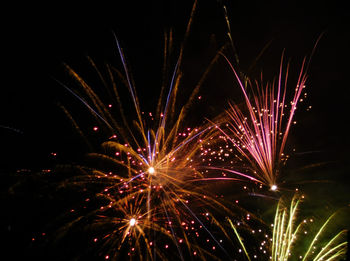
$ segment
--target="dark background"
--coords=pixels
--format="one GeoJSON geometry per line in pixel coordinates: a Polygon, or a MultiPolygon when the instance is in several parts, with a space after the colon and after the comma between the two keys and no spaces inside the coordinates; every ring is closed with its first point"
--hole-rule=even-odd
{"type": "MultiPolygon", "coordinates": [[[[70,98],[54,79],[61,81],[73,89],[72,80],[68,79],[63,63],[70,65],[84,76],[94,73],[90,68],[86,58],[87,54],[102,65],[106,62],[121,66],[112,32],[116,33],[124,49],[141,96],[153,97],[160,85],[163,41],[164,33],[173,27],[175,43],[175,55],[178,50],[192,6],[188,1],[168,1],[166,5],[161,1],[151,1],[146,4],[134,3],[125,4],[117,2],[87,6],[74,6],[64,3],[47,6],[25,6],[3,9],[12,14],[3,24],[2,39],[2,54],[1,115],[1,146],[1,169],[10,170],[21,168],[41,167],[47,160],[51,152],[62,151],[61,156],[78,149],[72,135],[71,126],[56,104],[78,103],[70,98]]],[[[326,155],[346,158],[349,141],[346,122],[348,117],[347,94],[347,82],[349,47],[347,8],[339,2],[314,1],[306,3],[295,1],[288,1],[272,3],[223,1],[227,7],[233,39],[240,61],[240,68],[245,72],[263,48],[271,43],[255,68],[256,73],[263,70],[266,75],[265,79],[270,79],[276,74],[283,47],[286,51],[286,58],[291,60],[294,71],[298,70],[303,57],[310,54],[317,38],[323,34],[311,63],[308,84],[309,104],[314,106],[310,114],[298,116],[300,136],[298,142],[303,145],[301,150],[332,150],[326,155]]],[[[188,75],[194,74],[185,84],[185,89],[198,78],[213,51],[228,41],[224,13],[220,3],[216,1],[199,1],[190,37],[187,39],[185,59],[189,66],[183,68],[188,75]]],[[[221,83],[216,79],[211,81],[212,85],[223,86],[220,92],[226,94],[232,79],[226,75],[221,83]]],[[[219,72],[227,70],[222,62],[218,67],[219,72]]],[[[227,96],[223,95],[218,99],[227,101],[227,96]]]]}
{"type": "MultiPolygon", "coordinates": [[[[51,168],[58,163],[79,162],[87,149],[58,105],[62,104],[78,117],[88,134],[98,142],[104,140],[92,131],[93,122],[88,111],[59,84],[56,79],[74,88],[73,80],[67,75],[62,64],[66,62],[88,79],[93,73],[86,59],[87,54],[102,66],[106,62],[120,66],[120,61],[112,31],[115,32],[125,52],[143,104],[147,109],[151,108],[158,93],[161,77],[162,53],[164,32],[173,27],[176,53],[183,38],[192,5],[189,1],[147,1],[147,3],[115,1],[89,5],[74,6],[63,2],[44,5],[25,5],[6,7],[2,12],[11,14],[2,22],[1,45],[0,120],[0,170],[4,181],[2,185],[3,196],[14,180],[9,177],[18,170],[26,169],[32,172],[51,168]]],[[[222,3],[227,6],[232,36],[240,61],[239,68],[246,72],[261,50],[269,44],[262,57],[250,73],[255,77],[262,69],[268,80],[277,73],[282,52],[285,48],[286,59],[290,59],[293,70],[298,70],[303,57],[309,56],[319,36],[323,34],[316,49],[309,68],[309,79],[307,84],[308,100],[300,108],[296,117],[298,124],[292,129],[291,142],[297,150],[291,163],[294,168],[309,164],[323,165],[310,175],[310,179],[318,176],[343,184],[339,194],[332,194],[339,204],[349,204],[348,196],[344,196],[343,191],[347,191],[349,179],[348,149],[350,144],[348,130],[349,109],[348,94],[349,49],[348,8],[340,1],[273,1],[269,3],[248,1],[199,1],[195,15],[192,29],[186,43],[183,69],[185,73],[184,88],[189,89],[198,80],[210,58],[228,39],[222,3]],[[307,105],[312,105],[312,111],[306,112],[307,105]]],[[[229,99],[235,100],[232,75],[222,60],[209,76],[202,93],[207,105],[207,113],[212,116],[224,109],[229,99]]],[[[229,59],[233,60],[232,49],[227,51],[229,59]]]]}

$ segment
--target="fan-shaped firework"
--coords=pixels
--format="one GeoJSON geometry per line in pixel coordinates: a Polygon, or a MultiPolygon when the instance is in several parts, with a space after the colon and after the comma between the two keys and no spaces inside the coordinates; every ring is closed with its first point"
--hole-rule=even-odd
{"type": "Polygon", "coordinates": [[[247,81],[247,86],[242,82],[229,60],[225,57],[233,72],[237,80],[244,97],[244,109],[237,105],[230,104],[230,108],[227,112],[227,118],[226,125],[221,129],[227,139],[232,142],[234,146],[241,156],[248,161],[248,173],[244,173],[235,172],[241,176],[250,175],[247,177],[258,181],[269,186],[272,191],[277,189],[278,176],[280,171],[280,166],[287,158],[284,152],[291,126],[296,122],[293,119],[298,102],[301,100],[302,92],[305,87],[306,80],[305,67],[305,58],[302,64],[298,79],[295,85],[293,97],[289,104],[286,100],[287,92],[287,85],[289,66],[283,71],[283,58],[281,62],[278,80],[271,83],[263,83],[247,81]]]}
{"type": "MultiPolygon", "coordinates": [[[[327,227],[336,214],[332,214],[326,221],[317,228],[315,234],[311,240],[307,238],[309,228],[314,228],[310,225],[315,222],[313,218],[305,218],[299,223],[297,223],[297,217],[298,207],[301,199],[297,196],[295,196],[290,203],[290,206],[285,206],[284,200],[281,198],[278,203],[275,213],[274,223],[271,225],[272,229],[272,235],[269,241],[267,235],[260,245],[260,249],[266,245],[268,248],[269,257],[259,257],[259,260],[274,260],[272,261],[301,260],[341,260],[345,257],[347,249],[346,235],[347,231],[346,230],[342,230],[334,235],[330,234],[327,230],[327,227]],[[306,244],[302,242],[310,242],[306,244]]],[[[246,248],[242,238],[238,233],[236,226],[235,226],[230,219],[229,222],[239,240],[241,247],[243,248],[246,259],[250,260],[259,256],[258,253],[249,253],[246,248]]]]}
{"type": "Polygon", "coordinates": [[[345,240],[346,230],[341,231],[326,241],[322,240],[322,237],[326,230],[327,225],[336,214],[331,215],[320,227],[305,251],[302,254],[292,253],[293,246],[299,237],[303,236],[299,234],[307,234],[306,225],[308,223],[313,222],[313,218],[305,219],[300,223],[296,224],[297,209],[300,202],[299,198],[293,198],[290,204],[289,213],[281,200],[278,204],[275,217],[273,229],[273,238],[271,248],[272,260],[286,260],[292,256],[297,256],[303,260],[336,260],[342,258],[346,252],[347,244],[345,240]]]}

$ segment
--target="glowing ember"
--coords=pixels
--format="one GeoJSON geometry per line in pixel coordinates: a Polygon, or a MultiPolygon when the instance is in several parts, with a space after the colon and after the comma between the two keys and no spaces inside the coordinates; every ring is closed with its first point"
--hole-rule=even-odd
{"type": "Polygon", "coordinates": [[[155,172],[155,171],[154,167],[150,167],[148,170],[149,175],[150,174],[154,174],[155,172]]]}
{"type": "Polygon", "coordinates": [[[134,226],[136,223],[136,219],[135,218],[131,218],[129,222],[130,226],[134,226]]]}
{"type": "Polygon", "coordinates": [[[270,188],[272,191],[276,191],[277,189],[277,184],[276,186],[275,184],[270,187],[270,188]]]}

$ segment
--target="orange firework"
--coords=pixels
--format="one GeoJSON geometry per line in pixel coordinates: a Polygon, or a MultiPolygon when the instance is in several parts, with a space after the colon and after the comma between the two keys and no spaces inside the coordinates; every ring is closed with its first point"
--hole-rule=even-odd
{"type": "MultiPolygon", "coordinates": [[[[104,103],[88,83],[70,67],[66,66],[67,70],[79,84],[84,93],[85,99],[66,86],[61,84],[85,105],[99,121],[111,131],[110,139],[102,144],[103,153],[89,153],[90,159],[97,160],[102,167],[89,168],[83,167],[87,175],[74,178],[74,182],[96,184],[102,186],[102,190],[95,195],[100,199],[98,207],[72,223],[76,224],[92,219],[93,227],[98,227],[94,241],[101,244],[106,259],[116,259],[126,255],[139,259],[146,255],[148,259],[179,259],[184,260],[188,257],[195,256],[204,259],[215,256],[198,243],[204,241],[209,242],[211,250],[227,255],[225,248],[212,229],[223,236],[227,235],[220,223],[214,216],[218,213],[235,217],[230,203],[224,203],[223,199],[219,198],[214,190],[209,190],[200,160],[203,143],[207,144],[217,130],[214,125],[209,123],[195,128],[183,127],[186,117],[197,93],[200,83],[196,86],[187,102],[176,111],[175,106],[182,74],[179,68],[182,60],[182,47],[168,86],[163,83],[155,114],[144,113],[141,108],[134,82],[128,69],[123,51],[115,37],[124,72],[123,73],[111,66],[107,66],[108,78],[103,77],[94,62],[89,59],[104,84],[110,81],[119,109],[119,120],[112,112],[113,105],[104,103]],[[116,83],[117,77],[125,84],[130,95],[133,113],[125,113],[116,83]],[[176,255],[170,257],[165,254],[166,250],[175,251],[176,255]],[[167,95],[162,95],[168,87],[167,95]]],[[[170,45],[171,33],[167,41],[170,45]]],[[[98,131],[99,127],[93,127],[94,131],[98,131]]]]}

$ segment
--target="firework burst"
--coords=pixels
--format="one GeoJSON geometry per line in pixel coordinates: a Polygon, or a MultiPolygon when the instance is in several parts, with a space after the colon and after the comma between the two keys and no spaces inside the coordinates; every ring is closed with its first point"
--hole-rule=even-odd
{"type": "MultiPolygon", "coordinates": [[[[324,260],[341,260],[345,257],[347,249],[346,234],[348,230],[342,230],[335,234],[331,235],[327,229],[331,222],[335,218],[336,212],[327,218],[326,221],[317,228],[313,228],[314,218],[304,218],[299,224],[297,221],[298,208],[301,201],[300,197],[296,195],[291,201],[289,206],[285,206],[285,201],[281,198],[277,205],[275,213],[274,222],[271,226],[272,230],[272,235],[269,240],[267,235],[260,245],[260,250],[265,247],[264,253],[270,254],[262,260],[284,261],[289,260],[315,260],[319,261],[324,260]],[[309,228],[315,230],[314,235],[311,239],[307,238],[309,228]]],[[[242,238],[239,234],[235,226],[229,218],[229,223],[234,231],[235,235],[239,241],[246,259],[250,260],[257,258],[258,254],[250,253],[247,250],[242,238]]]]}
{"type": "MultiPolygon", "coordinates": [[[[224,56],[231,68],[237,80],[244,97],[244,108],[234,104],[230,104],[230,108],[227,111],[227,121],[221,129],[225,136],[233,145],[242,157],[248,161],[248,179],[249,178],[269,186],[272,191],[278,190],[278,178],[281,166],[288,158],[284,151],[290,130],[292,125],[296,123],[293,119],[297,108],[298,102],[302,101],[302,95],[305,85],[307,77],[305,73],[305,59],[303,60],[300,72],[294,90],[294,94],[289,104],[287,101],[287,84],[289,69],[289,64],[284,72],[283,63],[283,55],[281,62],[279,73],[277,81],[265,84],[257,81],[253,82],[246,78],[246,85],[241,80],[229,60],[224,56]]],[[[247,177],[242,173],[236,172],[238,175],[247,177]]]]}
{"type": "MultiPolygon", "coordinates": [[[[98,206],[72,222],[74,226],[80,223],[92,222],[95,231],[94,242],[101,245],[101,255],[106,259],[117,259],[126,255],[132,258],[161,259],[184,259],[195,256],[204,259],[210,257],[215,258],[215,251],[228,255],[222,244],[222,239],[217,239],[217,233],[224,237],[228,234],[215,217],[216,214],[234,216],[231,204],[218,197],[217,192],[209,190],[207,180],[217,180],[212,177],[206,178],[204,168],[200,159],[204,144],[209,144],[218,130],[211,122],[195,128],[184,127],[185,119],[199,87],[195,88],[189,99],[177,112],[175,106],[182,74],[179,68],[182,60],[182,51],[174,67],[169,86],[163,83],[155,114],[142,112],[134,82],[129,71],[123,51],[116,37],[115,38],[124,73],[111,66],[107,66],[108,79],[105,78],[91,59],[91,64],[96,70],[103,84],[107,86],[107,82],[111,82],[113,92],[116,98],[120,119],[116,121],[116,117],[111,111],[112,105],[103,102],[88,83],[68,65],[65,66],[72,77],[77,81],[85,96],[80,95],[65,85],[61,84],[85,105],[102,125],[107,126],[110,139],[102,144],[103,153],[92,153],[88,155],[91,160],[98,161],[102,168],[91,168],[83,167],[85,175],[73,178],[75,184],[94,184],[102,188],[95,195],[99,200],[98,206]],[[133,115],[125,113],[116,83],[117,78],[126,85],[132,102],[133,115]],[[165,254],[166,250],[178,253],[171,258],[165,254]],[[200,245],[201,241],[209,243],[210,251],[200,245]],[[162,94],[168,89],[167,96],[162,94]]],[[[73,125],[82,133],[77,123],[73,125]]],[[[74,123],[73,117],[65,110],[74,123]]],[[[100,127],[93,127],[95,132],[100,127]]]]}

